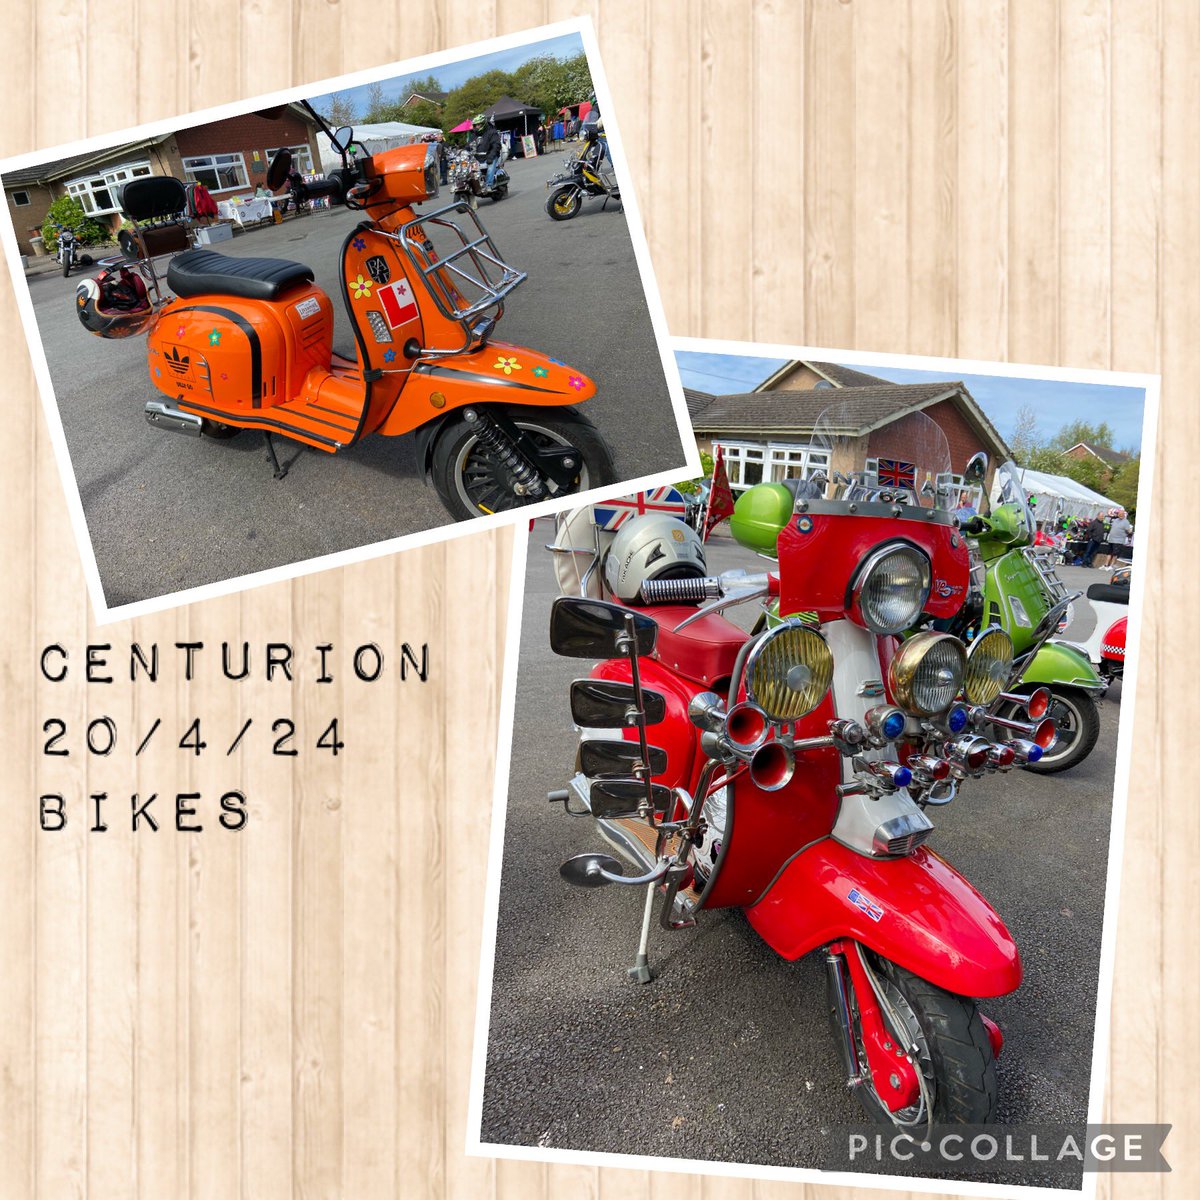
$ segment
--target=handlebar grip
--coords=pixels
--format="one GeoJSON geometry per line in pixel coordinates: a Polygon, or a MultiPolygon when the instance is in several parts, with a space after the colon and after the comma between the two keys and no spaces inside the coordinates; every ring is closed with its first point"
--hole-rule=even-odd
{"type": "Polygon", "coordinates": [[[652,580],[642,583],[641,593],[643,601],[648,604],[685,603],[701,603],[705,600],[719,598],[721,594],[721,584],[718,577],[706,577],[652,580]]]}
{"type": "Polygon", "coordinates": [[[304,183],[303,187],[305,195],[311,198],[317,198],[325,196],[329,196],[340,201],[344,198],[344,183],[339,177],[329,177],[324,179],[304,183]]]}

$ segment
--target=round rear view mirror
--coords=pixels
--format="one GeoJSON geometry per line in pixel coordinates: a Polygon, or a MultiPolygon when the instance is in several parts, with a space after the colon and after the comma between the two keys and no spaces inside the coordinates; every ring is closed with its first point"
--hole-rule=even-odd
{"type": "Polygon", "coordinates": [[[285,147],[277,151],[270,163],[267,175],[267,185],[270,191],[276,191],[288,177],[292,164],[292,153],[285,147]]]}
{"type": "Polygon", "coordinates": [[[599,853],[588,853],[579,855],[568,860],[560,867],[560,875],[569,883],[575,886],[590,888],[596,888],[607,885],[613,880],[607,876],[623,874],[620,862],[610,855],[599,853]]]}

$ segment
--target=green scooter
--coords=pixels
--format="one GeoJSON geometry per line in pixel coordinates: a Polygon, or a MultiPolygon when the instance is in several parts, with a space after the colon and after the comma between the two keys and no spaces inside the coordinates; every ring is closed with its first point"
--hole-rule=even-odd
{"type": "MultiPolygon", "coordinates": [[[[1045,686],[1053,698],[1048,715],[1055,719],[1059,738],[1037,763],[1024,768],[1041,774],[1068,770],[1084,760],[1096,744],[1100,726],[1097,703],[1107,688],[1084,653],[1065,643],[1048,640],[1059,631],[1071,605],[1082,593],[1070,594],[1056,572],[1049,553],[1035,548],[1036,522],[1020,478],[1020,469],[1011,461],[997,467],[998,501],[985,514],[960,513],[962,530],[973,540],[971,586],[967,602],[950,624],[958,636],[996,624],[1009,634],[1017,654],[1008,691],[1026,693],[1045,686]]],[[[986,472],[986,455],[975,455],[963,475],[968,482],[981,482],[986,472]]],[[[1021,716],[1014,705],[1012,711],[999,714],[1008,718],[1021,716]]]]}

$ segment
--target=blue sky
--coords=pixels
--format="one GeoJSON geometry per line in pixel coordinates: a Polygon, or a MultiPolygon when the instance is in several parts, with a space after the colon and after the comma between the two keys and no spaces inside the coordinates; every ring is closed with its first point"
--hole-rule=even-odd
{"type": "MultiPolygon", "coordinates": [[[[1048,441],[1062,426],[1078,419],[1095,424],[1106,421],[1114,432],[1114,448],[1140,450],[1145,393],[1141,388],[1028,379],[853,364],[856,369],[899,383],[961,380],[1005,439],[1013,436],[1020,407],[1030,405],[1038,414],[1038,438],[1048,441]]],[[[685,387],[716,393],[750,391],[788,360],[680,351],[676,355],[685,387]]]]}
{"type": "MultiPolygon", "coordinates": [[[[548,54],[560,59],[573,57],[584,50],[581,36],[572,33],[533,43],[463,60],[436,68],[380,80],[386,99],[392,101],[405,98],[410,90],[409,84],[414,79],[423,79],[432,74],[437,77],[446,91],[452,90],[474,76],[493,70],[512,71],[531,58],[548,54]]],[[[366,107],[368,84],[344,90],[357,114],[361,114],[366,107]]],[[[310,102],[320,111],[322,102],[329,98],[326,94],[310,98],[310,102]]]]}

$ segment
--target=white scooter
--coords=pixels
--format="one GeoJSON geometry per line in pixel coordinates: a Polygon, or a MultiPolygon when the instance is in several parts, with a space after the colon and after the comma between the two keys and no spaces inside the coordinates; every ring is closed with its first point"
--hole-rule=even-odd
{"type": "Polygon", "coordinates": [[[1130,592],[1130,576],[1127,568],[1115,573],[1113,582],[1094,583],[1087,588],[1086,597],[1096,617],[1094,628],[1086,641],[1070,643],[1088,656],[1107,686],[1123,675],[1126,644],[1127,616],[1130,592]]]}

